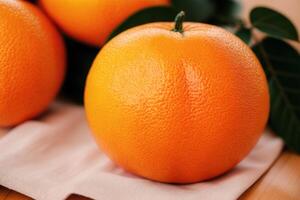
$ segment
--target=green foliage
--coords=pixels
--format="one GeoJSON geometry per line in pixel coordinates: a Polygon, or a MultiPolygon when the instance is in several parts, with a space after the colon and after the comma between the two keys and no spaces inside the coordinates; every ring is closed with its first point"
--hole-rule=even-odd
{"type": "Polygon", "coordinates": [[[261,31],[266,33],[271,36],[279,38],[284,38],[298,41],[299,39],[297,31],[295,27],[289,19],[282,14],[276,11],[269,8],[261,7],[256,7],[251,11],[250,15],[250,19],[253,26],[261,31]]]}
{"type": "Polygon", "coordinates": [[[251,29],[247,28],[243,26],[241,26],[236,33],[237,36],[247,44],[250,44],[251,38],[251,29]]]}
{"type": "Polygon", "coordinates": [[[122,32],[132,27],[148,23],[160,21],[173,21],[175,16],[176,16],[177,12],[173,7],[161,6],[159,7],[153,7],[144,9],[136,13],[128,18],[119,26],[113,31],[108,39],[109,40],[117,35],[122,32]]]}
{"type": "Polygon", "coordinates": [[[238,20],[237,15],[240,9],[240,5],[237,1],[233,0],[224,0],[220,1],[216,0],[172,0],[172,6],[163,6],[147,8],[143,10],[137,12],[132,15],[128,18],[122,23],[112,32],[107,41],[114,37],[120,33],[130,28],[140,25],[152,22],[165,21],[169,22],[174,20],[174,18],[179,11],[185,11],[186,15],[186,21],[203,22],[219,25],[225,25],[234,24],[238,20]]]}
{"type": "Polygon", "coordinates": [[[299,40],[298,32],[290,20],[282,14],[274,10],[263,7],[257,7],[252,10],[250,14],[250,18],[253,28],[256,28],[265,33],[271,37],[266,37],[263,41],[256,43],[253,49],[263,66],[268,79],[271,99],[271,108],[269,120],[269,125],[278,135],[282,137],[289,148],[300,153],[300,54],[290,45],[282,40],[284,39],[299,40]]]}
{"type": "Polygon", "coordinates": [[[271,100],[271,109],[269,121],[270,127],[279,135],[284,139],[288,147],[300,153],[300,56],[298,52],[286,42],[278,39],[267,38],[254,46],[253,49],[259,59],[263,65],[268,78],[271,100]]]}

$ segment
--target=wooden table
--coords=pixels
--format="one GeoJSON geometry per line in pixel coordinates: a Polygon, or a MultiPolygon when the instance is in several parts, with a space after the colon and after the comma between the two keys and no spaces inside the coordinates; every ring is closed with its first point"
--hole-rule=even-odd
{"type": "MultiPolygon", "coordinates": [[[[247,191],[242,195],[241,200],[251,200],[255,199],[266,200],[300,200],[300,156],[288,151],[284,151],[271,168],[264,176],[260,179],[247,191]]],[[[21,194],[16,192],[0,186],[0,200],[30,200],[32,199],[21,194]]],[[[75,195],[67,199],[72,200],[86,200],[86,198],[75,195]]]]}

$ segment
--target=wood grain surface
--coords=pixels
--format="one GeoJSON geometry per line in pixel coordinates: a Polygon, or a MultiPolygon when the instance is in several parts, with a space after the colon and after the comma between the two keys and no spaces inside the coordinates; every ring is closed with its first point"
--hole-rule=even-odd
{"type": "Polygon", "coordinates": [[[295,153],[287,152],[283,152],[279,158],[276,162],[266,174],[255,184],[240,198],[246,200],[258,199],[285,200],[285,199],[290,200],[300,200],[300,155],[296,155],[295,153]]]}

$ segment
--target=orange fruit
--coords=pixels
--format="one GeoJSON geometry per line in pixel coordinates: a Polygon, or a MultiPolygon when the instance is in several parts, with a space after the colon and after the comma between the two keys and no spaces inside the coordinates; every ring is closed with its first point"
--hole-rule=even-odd
{"type": "Polygon", "coordinates": [[[0,126],[12,126],[34,117],[38,115],[47,108],[48,104],[52,101],[59,89],[63,80],[65,68],[65,58],[64,45],[61,37],[55,28],[41,11],[37,7],[30,3],[25,1],[7,0],[0,0],[0,80],[0,126]]]}
{"type": "Polygon", "coordinates": [[[169,0],[94,0],[39,0],[39,3],[49,15],[59,26],[64,32],[73,38],[85,43],[96,46],[102,45],[108,37],[112,31],[128,17],[139,10],[153,6],[168,5],[169,0]]]}
{"type": "Polygon", "coordinates": [[[106,153],[117,163],[129,171],[144,177],[157,181],[173,183],[190,183],[205,180],[219,175],[231,169],[243,159],[255,145],[261,135],[267,121],[269,110],[269,96],[266,78],[260,63],[250,48],[234,35],[221,28],[207,24],[195,23],[181,23],[182,13],[177,16],[176,29],[172,23],[153,23],[137,27],[124,32],[111,40],[100,52],[96,58],[88,75],[85,92],[85,107],[88,121],[97,142],[106,153]]]}

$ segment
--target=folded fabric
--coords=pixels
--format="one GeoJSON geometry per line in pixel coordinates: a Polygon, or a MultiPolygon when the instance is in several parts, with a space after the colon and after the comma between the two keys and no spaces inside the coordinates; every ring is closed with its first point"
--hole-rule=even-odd
{"type": "Polygon", "coordinates": [[[70,194],[79,194],[93,199],[110,200],[180,200],[219,199],[226,200],[236,199],[252,185],[271,165],[281,152],[283,145],[282,141],[267,131],[263,135],[254,149],[241,163],[228,173],[209,181],[186,185],[175,185],[153,182],[131,174],[118,167],[101,152],[93,140],[87,125],[83,107],[65,103],[56,103],[49,111],[36,121],[28,121],[12,129],[0,129],[0,185],[7,187],[39,200],[58,200],[67,198],[70,194]]]}

